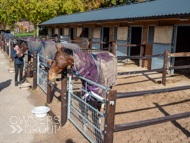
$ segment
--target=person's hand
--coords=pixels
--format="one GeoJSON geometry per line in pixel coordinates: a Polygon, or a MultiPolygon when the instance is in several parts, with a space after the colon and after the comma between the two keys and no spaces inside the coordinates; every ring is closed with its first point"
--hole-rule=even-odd
{"type": "Polygon", "coordinates": [[[16,54],[19,54],[21,52],[17,51],[16,54]]]}
{"type": "Polygon", "coordinates": [[[20,55],[23,56],[23,54],[20,55]]]}

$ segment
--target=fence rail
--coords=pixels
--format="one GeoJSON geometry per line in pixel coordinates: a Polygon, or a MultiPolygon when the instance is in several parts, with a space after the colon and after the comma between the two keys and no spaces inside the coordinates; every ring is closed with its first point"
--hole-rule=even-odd
{"type": "Polygon", "coordinates": [[[167,92],[171,92],[175,91],[184,90],[190,89],[190,86],[181,86],[179,87],[175,87],[162,89],[150,90],[143,91],[133,92],[119,93],[117,93],[117,99],[124,98],[134,97],[138,96],[142,96],[147,95],[160,93],[167,92]]]}
{"type": "Polygon", "coordinates": [[[134,122],[130,123],[122,124],[115,125],[114,133],[115,132],[117,132],[127,130],[134,129],[147,126],[158,124],[170,121],[172,121],[185,118],[190,117],[190,112],[185,112],[187,113],[183,113],[172,115],[167,116],[163,117],[157,118],[146,120],[134,122]]]}
{"type": "MultiPolygon", "coordinates": [[[[47,105],[52,102],[51,100],[53,95],[51,93],[51,87],[52,87],[61,94],[61,125],[64,126],[68,119],[92,142],[102,142],[109,143],[113,142],[113,133],[116,132],[152,125],[184,118],[190,117],[190,112],[183,113],[157,118],[151,119],[135,122],[123,124],[114,125],[116,103],[116,99],[120,99],[132,97],[142,96],[152,94],[177,91],[182,90],[186,90],[190,89],[190,85],[184,86],[161,89],[141,91],[135,92],[122,93],[118,93],[114,90],[112,90],[108,87],[101,86],[96,83],[74,73],[72,74],[83,80],[84,80],[90,84],[93,84],[98,86],[104,90],[106,90],[107,95],[104,99],[98,98],[101,102],[106,104],[105,109],[103,113],[98,111],[79,96],[73,91],[72,86],[76,86],[79,90],[87,93],[96,98],[93,94],[86,90],[82,90],[79,86],[72,82],[72,78],[73,77],[69,76],[69,86],[67,89],[67,68],[61,74],[61,89],[59,89],[52,83],[48,80],[49,72],[48,70],[49,68],[46,62],[40,61],[40,58],[44,58],[47,62],[48,58],[38,55],[38,57],[36,52],[34,52],[33,55],[28,55],[29,60],[27,64],[27,70],[33,69],[33,88],[36,88],[38,82],[39,86],[39,76],[41,72],[41,80],[45,86],[43,87],[46,92],[47,96],[47,105]],[[33,58],[33,63],[31,63],[31,58],[33,58]],[[41,68],[40,65],[44,65],[42,66],[46,68],[41,68]],[[101,117],[101,125],[99,121],[101,117]]],[[[189,57],[190,53],[167,53],[165,50],[164,57],[164,64],[163,68],[153,70],[143,71],[137,71],[118,73],[118,75],[133,74],[148,72],[157,71],[163,71],[163,77],[166,78],[166,70],[177,69],[183,69],[190,68],[190,65],[167,67],[167,57],[189,57]]],[[[140,58],[138,59],[152,58],[155,56],[163,56],[163,53],[158,55],[144,56],[133,56],[117,57],[120,58],[140,58]]],[[[11,42],[11,48],[7,48],[4,39],[0,39],[1,47],[4,51],[12,49],[13,45],[13,42],[11,42]]],[[[116,48],[116,43],[112,41],[112,53],[114,53],[116,48]]],[[[131,44],[127,46],[132,46],[131,44]]]]}

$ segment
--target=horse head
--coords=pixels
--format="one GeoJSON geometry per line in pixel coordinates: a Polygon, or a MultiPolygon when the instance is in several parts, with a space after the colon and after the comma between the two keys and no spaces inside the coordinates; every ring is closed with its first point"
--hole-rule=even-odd
{"type": "Polygon", "coordinates": [[[63,71],[66,67],[70,65],[71,67],[74,63],[72,50],[65,48],[64,49],[62,44],[61,47],[63,48],[59,48],[56,44],[56,47],[57,51],[54,58],[54,61],[49,60],[48,62],[51,67],[49,71],[49,75],[48,79],[51,81],[54,81],[59,73],[63,71]]]}
{"type": "Polygon", "coordinates": [[[22,54],[26,51],[28,50],[28,46],[26,41],[22,40],[17,40],[18,44],[18,45],[20,49],[21,54],[22,54]]]}

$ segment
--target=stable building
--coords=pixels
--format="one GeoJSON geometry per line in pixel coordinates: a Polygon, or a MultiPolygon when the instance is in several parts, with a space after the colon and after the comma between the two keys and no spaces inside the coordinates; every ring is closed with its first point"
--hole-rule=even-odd
{"type": "MultiPolygon", "coordinates": [[[[145,52],[143,46],[135,47],[117,47],[116,52],[116,56],[120,56],[143,55],[143,54],[148,55],[163,54],[165,49],[172,53],[179,52],[190,52],[189,40],[190,38],[190,0],[156,0],[154,1],[150,1],[117,6],[100,9],[84,12],[60,16],[51,19],[40,24],[40,26],[47,26],[49,35],[52,36],[55,34],[66,36],[68,36],[72,39],[92,39],[92,41],[101,41],[106,42],[115,40],[117,44],[145,44],[145,52]]],[[[163,58],[158,57],[154,58],[145,60],[144,66],[149,69],[162,68],[163,64],[163,58]]],[[[168,61],[170,66],[175,66],[173,65],[179,64],[180,58],[173,58],[168,61]]],[[[92,44],[93,48],[103,48],[109,46],[104,44],[92,44]]],[[[141,60],[140,60],[138,65],[142,65],[141,60]]]]}

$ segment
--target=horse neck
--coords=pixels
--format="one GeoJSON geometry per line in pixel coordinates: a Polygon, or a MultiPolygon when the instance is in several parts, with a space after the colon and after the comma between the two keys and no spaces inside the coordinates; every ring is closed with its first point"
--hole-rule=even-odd
{"type": "Polygon", "coordinates": [[[89,64],[88,57],[91,55],[89,53],[85,53],[81,51],[77,50],[73,50],[74,52],[73,58],[74,62],[74,68],[77,70],[79,70],[84,67],[85,64],[86,68],[89,66],[88,62],[89,64]]]}

